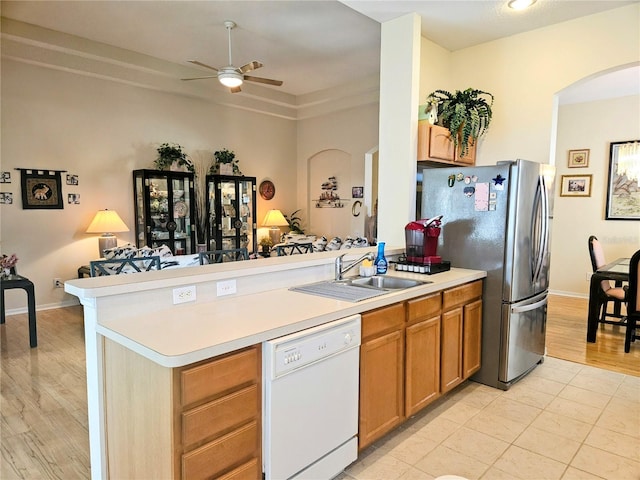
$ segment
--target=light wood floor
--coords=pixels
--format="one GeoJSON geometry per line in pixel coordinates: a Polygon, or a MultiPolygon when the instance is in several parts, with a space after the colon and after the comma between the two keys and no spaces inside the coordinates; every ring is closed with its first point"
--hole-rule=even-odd
{"type": "MultiPolygon", "coordinates": [[[[0,479],[89,479],[90,471],[88,436],[82,308],[78,306],[38,312],[38,348],[28,348],[27,314],[9,316],[5,325],[0,325],[0,452],[0,479]]],[[[607,326],[598,332],[597,344],[586,344],[586,322],[587,300],[553,296],[550,301],[547,337],[547,352],[549,356],[633,375],[640,376],[640,342],[633,343],[631,353],[625,354],[623,349],[624,331],[618,327],[607,326]]]]}

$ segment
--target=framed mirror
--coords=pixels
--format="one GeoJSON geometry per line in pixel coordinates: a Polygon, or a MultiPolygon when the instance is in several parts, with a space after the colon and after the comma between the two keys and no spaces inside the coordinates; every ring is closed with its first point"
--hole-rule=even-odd
{"type": "Polygon", "coordinates": [[[640,139],[620,142],[611,142],[610,148],[606,210],[606,220],[640,220],[640,139]]]}

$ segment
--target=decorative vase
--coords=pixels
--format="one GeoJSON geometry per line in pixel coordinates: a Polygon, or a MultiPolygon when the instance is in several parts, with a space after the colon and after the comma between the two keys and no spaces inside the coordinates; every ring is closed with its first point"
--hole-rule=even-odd
{"type": "Polygon", "coordinates": [[[233,175],[233,168],[232,164],[227,164],[221,163],[219,167],[220,174],[223,175],[233,175]]]}

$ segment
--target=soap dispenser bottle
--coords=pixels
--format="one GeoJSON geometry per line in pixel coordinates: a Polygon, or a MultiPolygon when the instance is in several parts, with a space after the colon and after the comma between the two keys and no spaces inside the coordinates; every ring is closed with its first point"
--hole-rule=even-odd
{"type": "Polygon", "coordinates": [[[378,242],[378,248],[377,255],[374,263],[376,270],[377,275],[383,274],[387,273],[388,263],[385,257],[384,252],[385,242],[378,242]]]}

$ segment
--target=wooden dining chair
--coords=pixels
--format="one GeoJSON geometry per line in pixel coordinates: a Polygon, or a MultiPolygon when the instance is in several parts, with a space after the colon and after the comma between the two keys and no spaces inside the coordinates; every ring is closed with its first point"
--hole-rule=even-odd
{"type": "MultiPolygon", "coordinates": [[[[626,291],[621,282],[617,282],[612,286],[610,280],[602,280],[597,299],[599,316],[598,320],[601,324],[624,325],[626,322],[626,317],[621,313],[622,305],[625,301],[626,295],[626,291]],[[613,312],[609,312],[609,304],[612,304],[613,312]]],[[[604,252],[600,243],[596,236],[590,235],[588,242],[589,251],[593,272],[607,263],[605,259],[604,252]]]]}
{"type": "Polygon", "coordinates": [[[640,338],[640,334],[637,333],[637,327],[640,323],[640,283],[639,279],[640,275],[640,249],[632,257],[630,261],[629,272],[629,286],[627,294],[627,322],[626,329],[624,350],[627,354],[630,350],[631,343],[640,338]]]}
{"type": "Polygon", "coordinates": [[[249,256],[247,248],[236,248],[234,249],[230,249],[206,251],[199,253],[199,259],[200,265],[203,265],[215,263],[220,263],[234,261],[249,260],[249,256]]]}

